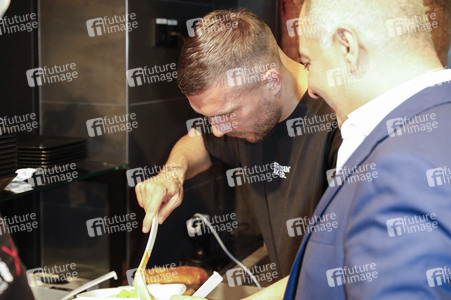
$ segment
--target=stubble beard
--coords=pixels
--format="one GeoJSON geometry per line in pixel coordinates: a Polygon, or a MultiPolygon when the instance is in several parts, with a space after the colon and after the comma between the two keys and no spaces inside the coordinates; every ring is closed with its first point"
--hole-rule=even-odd
{"type": "Polygon", "coordinates": [[[252,144],[258,143],[264,140],[270,133],[279,122],[282,114],[282,110],[280,106],[277,105],[268,99],[264,99],[262,107],[262,112],[256,120],[251,132],[243,132],[233,133],[228,136],[237,137],[245,134],[249,134],[251,135],[248,137],[241,138],[252,144]]]}

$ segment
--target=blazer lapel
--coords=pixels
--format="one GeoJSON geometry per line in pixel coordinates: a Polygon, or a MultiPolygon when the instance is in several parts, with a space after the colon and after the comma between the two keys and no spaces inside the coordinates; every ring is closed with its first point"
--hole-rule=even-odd
{"type": "MultiPolygon", "coordinates": [[[[376,147],[380,143],[387,138],[396,130],[398,130],[404,126],[404,124],[396,128],[387,128],[387,121],[391,119],[400,118],[404,120],[410,120],[416,115],[420,114],[426,110],[445,103],[451,103],[451,97],[447,96],[449,95],[450,84],[428,88],[411,97],[390,113],[382,120],[352,155],[345,164],[351,172],[343,177],[343,184],[328,188],[323,195],[313,214],[319,218],[323,215],[329,205],[335,196],[346,183],[347,178],[354,174],[354,170],[358,168],[369,156],[376,147]]],[[[306,246],[313,231],[312,229],[317,223],[317,219],[310,227],[307,233],[302,240],[296,261],[290,274],[290,278],[288,284],[290,292],[286,296],[292,293],[296,293],[296,286],[302,265],[302,261],[306,246]]]]}
{"type": "MultiPolygon", "coordinates": [[[[343,177],[343,184],[328,188],[323,195],[321,200],[317,206],[314,213],[318,217],[322,216],[330,203],[335,196],[346,183],[346,181],[354,172],[368,157],[377,146],[377,145],[390,136],[396,130],[398,130],[404,126],[404,124],[396,128],[387,128],[387,120],[398,118],[405,120],[409,120],[413,118],[417,115],[433,107],[447,103],[451,103],[451,97],[446,97],[449,92],[450,85],[446,85],[441,87],[434,87],[428,88],[411,97],[390,113],[382,120],[352,155],[345,164],[348,170],[354,170],[343,177]],[[444,97],[436,97],[439,90],[444,90],[444,97]]],[[[312,231],[308,230],[309,234],[305,235],[299,251],[303,251],[312,231]]],[[[310,229],[318,223],[316,222],[310,226],[310,229]]]]}

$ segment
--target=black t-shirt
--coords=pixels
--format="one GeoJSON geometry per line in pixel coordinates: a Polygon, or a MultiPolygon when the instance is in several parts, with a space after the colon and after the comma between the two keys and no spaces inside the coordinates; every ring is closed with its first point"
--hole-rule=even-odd
{"type": "Polygon", "coordinates": [[[271,260],[277,264],[279,275],[283,277],[288,275],[301,241],[303,233],[298,231],[294,232],[290,224],[290,232],[286,223],[295,218],[311,217],[315,208],[327,186],[326,170],[335,168],[337,152],[342,140],[334,115],[331,110],[323,100],[314,100],[306,93],[288,119],[275,126],[271,133],[261,142],[254,144],[249,143],[241,139],[225,136],[218,138],[211,134],[203,135],[205,145],[212,159],[217,159],[239,169],[228,170],[227,177],[229,185],[244,189],[254,209],[271,260]]]}

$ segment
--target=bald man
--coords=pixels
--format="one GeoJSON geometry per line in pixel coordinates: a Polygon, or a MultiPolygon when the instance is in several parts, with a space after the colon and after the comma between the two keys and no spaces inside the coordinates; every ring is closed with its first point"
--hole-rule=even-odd
{"type": "Polygon", "coordinates": [[[323,221],[311,225],[303,240],[288,283],[285,299],[451,299],[451,157],[449,153],[451,146],[451,71],[444,69],[435,51],[430,34],[434,21],[432,16],[426,16],[422,0],[307,0],[300,15],[308,20],[306,33],[300,37],[300,51],[302,62],[309,71],[308,93],[314,98],[321,97],[336,111],[344,142],[339,149],[335,174],[328,174],[330,184],[313,214],[320,216],[336,214],[339,227],[331,232],[315,230],[323,221]]]}

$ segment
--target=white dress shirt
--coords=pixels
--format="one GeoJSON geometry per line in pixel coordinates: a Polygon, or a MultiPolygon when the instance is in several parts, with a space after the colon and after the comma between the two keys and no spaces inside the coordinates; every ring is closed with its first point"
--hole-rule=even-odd
{"type": "Polygon", "coordinates": [[[451,81],[451,70],[442,70],[424,74],[386,92],[357,109],[348,115],[348,119],[342,124],[341,131],[343,141],[338,151],[336,172],[338,173],[349,158],[353,153],[361,144],[364,140],[387,115],[401,104],[411,97],[423,90],[434,85],[437,85],[447,81],[451,81]]]}

